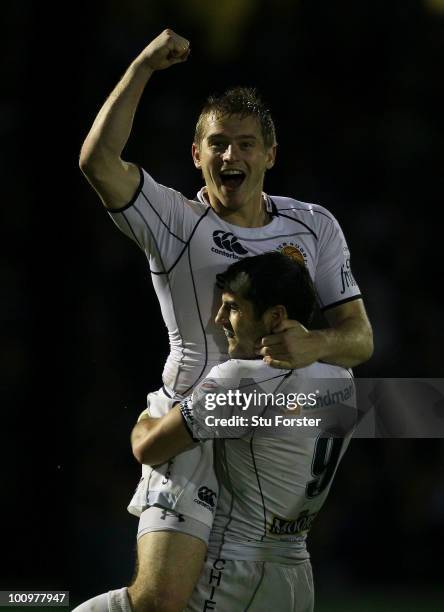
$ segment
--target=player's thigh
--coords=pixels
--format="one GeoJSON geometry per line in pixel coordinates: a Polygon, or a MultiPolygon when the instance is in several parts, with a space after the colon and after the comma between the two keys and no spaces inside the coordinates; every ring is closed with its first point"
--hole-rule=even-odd
{"type": "Polygon", "coordinates": [[[167,531],[148,532],[138,540],[138,565],[136,577],[129,590],[130,599],[135,612],[146,612],[150,610],[158,612],[178,612],[184,608],[193,590],[195,584],[200,574],[207,548],[205,542],[195,537],[182,533],[167,531]]]}
{"type": "Polygon", "coordinates": [[[309,561],[295,565],[284,565],[267,562],[215,559],[208,559],[190,600],[186,608],[187,612],[200,612],[211,609],[217,612],[270,612],[313,612],[314,594],[311,566],[309,561]]]}
{"type": "Polygon", "coordinates": [[[214,610],[218,612],[242,612],[246,609],[250,610],[249,605],[254,598],[257,591],[263,581],[264,567],[264,562],[249,562],[234,560],[208,558],[192,596],[186,608],[186,612],[201,612],[205,610],[214,610]]]}

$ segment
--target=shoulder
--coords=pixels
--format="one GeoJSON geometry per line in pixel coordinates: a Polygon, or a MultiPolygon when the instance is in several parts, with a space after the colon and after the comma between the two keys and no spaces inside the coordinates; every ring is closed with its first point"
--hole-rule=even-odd
{"type": "Polygon", "coordinates": [[[332,222],[336,219],[329,210],[318,204],[300,201],[289,197],[277,196],[268,196],[273,204],[275,205],[277,213],[280,215],[288,215],[297,218],[305,219],[309,220],[310,218],[324,220],[328,222],[332,222]]]}
{"type": "Polygon", "coordinates": [[[350,369],[339,366],[326,363],[316,362],[309,366],[295,370],[294,371],[294,375],[301,378],[313,379],[316,378],[343,378],[350,379],[354,377],[350,369]]]}
{"type": "Polygon", "coordinates": [[[279,196],[268,196],[271,202],[274,213],[277,217],[289,224],[296,223],[305,227],[317,238],[329,232],[338,224],[333,214],[326,208],[318,204],[300,201],[292,198],[279,196]]]}
{"type": "Polygon", "coordinates": [[[231,359],[212,368],[207,377],[213,381],[225,381],[222,386],[231,387],[240,384],[240,381],[246,381],[247,379],[251,382],[257,383],[283,377],[289,375],[289,370],[283,370],[272,368],[263,362],[262,359],[231,359]]]}
{"type": "Polygon", "coordinates": [[[166,186],[158,182],[144,169],[139,167],[141,178],[138,191],[132,201],[133,203],[140,193],[146,205],[156,207],[160,202],[164,204],[176,205],[184,208],[185,214],[187,210],[199,216],[205,213],[209,207],[202,202],[189,199],[178,190],[166,186]]]}
{"type": "Polygon", "coordinates": [[[230,359],[213,367],[207,375],[205,379],[206,381],[211,380],[220,382],[222,385],[222,381],[230,379],[232,381],[237,380],[242,368],[238,365],[243,361],[241,360],[230,359]]]}

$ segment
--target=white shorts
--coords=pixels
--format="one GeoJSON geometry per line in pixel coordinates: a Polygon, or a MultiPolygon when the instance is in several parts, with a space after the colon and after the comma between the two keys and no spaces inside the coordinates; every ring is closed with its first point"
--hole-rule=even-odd
{"type": "Polygon", "coordinates": [[[190,600],[185,610],[189,612],[202,612],[212,610],[219,612],[281,612],[312,612],[314,605],[314,589],[311,565],[309,560],[293,565],[280,564],[271,562],[215,559],[207,559],[206,563],[190,600]]]}
{"type": "MultiPolygon", "coordinates": [[[[211,529],[216,508],[218,493],[218,485],[213,466],[213,445],[211,440],[180,454],[164,464],[154,467],[142,465],[142,477],[128,507],[129,513],[139,516],[150,506],[155,506],[176,512],[202,523],[211,529]]],[[[168,397],[162,389],[147,395],[148,406],[147,410],[150,416],[159,417],[167,413],[177,401],[168,397]]]]}
{"type": "Polygon", "coordinates": [[[208,544],[211,528],[207,525],[188,516],[160,507],[152,506],[143,511],[140,517],[137,536],[138,541],[144,534],[161,531],[178,532],[192,536],[197,538],[208,544]]]}

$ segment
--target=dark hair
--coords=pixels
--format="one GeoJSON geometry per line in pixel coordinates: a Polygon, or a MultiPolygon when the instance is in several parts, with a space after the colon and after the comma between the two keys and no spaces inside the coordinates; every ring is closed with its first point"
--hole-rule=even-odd
{"type": "Polygon", "coordinates": [[[199,145],[202,140],[204,132],[204,122],[207,116],[213,114],[219,117],[235,115],[239,115],[243,118],[250,116],[256,117],[260,124],[263,139],[265,147],[269,148],[276,144],[275,128],[271,114],[264,104],[257,92],[254,88],[236,87],[228,90],[220,96],[214,95],[209,96],[201,112],[196,125],[194,138],[194,142],[199,145]]]}
{"type": "Polygon", "coordinates": [[[298,321],[305,326],[309,324],[313,314],[316,303],[316,292],[308,271],[303,263],[277,252],[271,252],[260,255],[244,258],[230,265],[224,273],[217,275],[218,283],[224,290],[239,294],[253,304],[255,314],[258,318],[270,307],[277,305],[284,305],[290,318],[298,321]]]}

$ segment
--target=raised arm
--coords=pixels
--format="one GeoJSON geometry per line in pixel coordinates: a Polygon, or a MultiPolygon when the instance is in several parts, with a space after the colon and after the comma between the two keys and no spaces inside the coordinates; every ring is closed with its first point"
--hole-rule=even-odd
{"type": "Polygon", "coordinates": [[[166,29],[145,48],[129,67],[100,110],[83,144],[80,155],[80,168],[107,208],[118,209],[130,201],[137,189],[140,177],[138,169],[134,164],[124,161],[121,156],[130,135],[136,110],[145,87],[154,71],[167,68],[174,64],[185,61],[188,57],[190,49],[189,41],[170,30],[166,29]]]}

